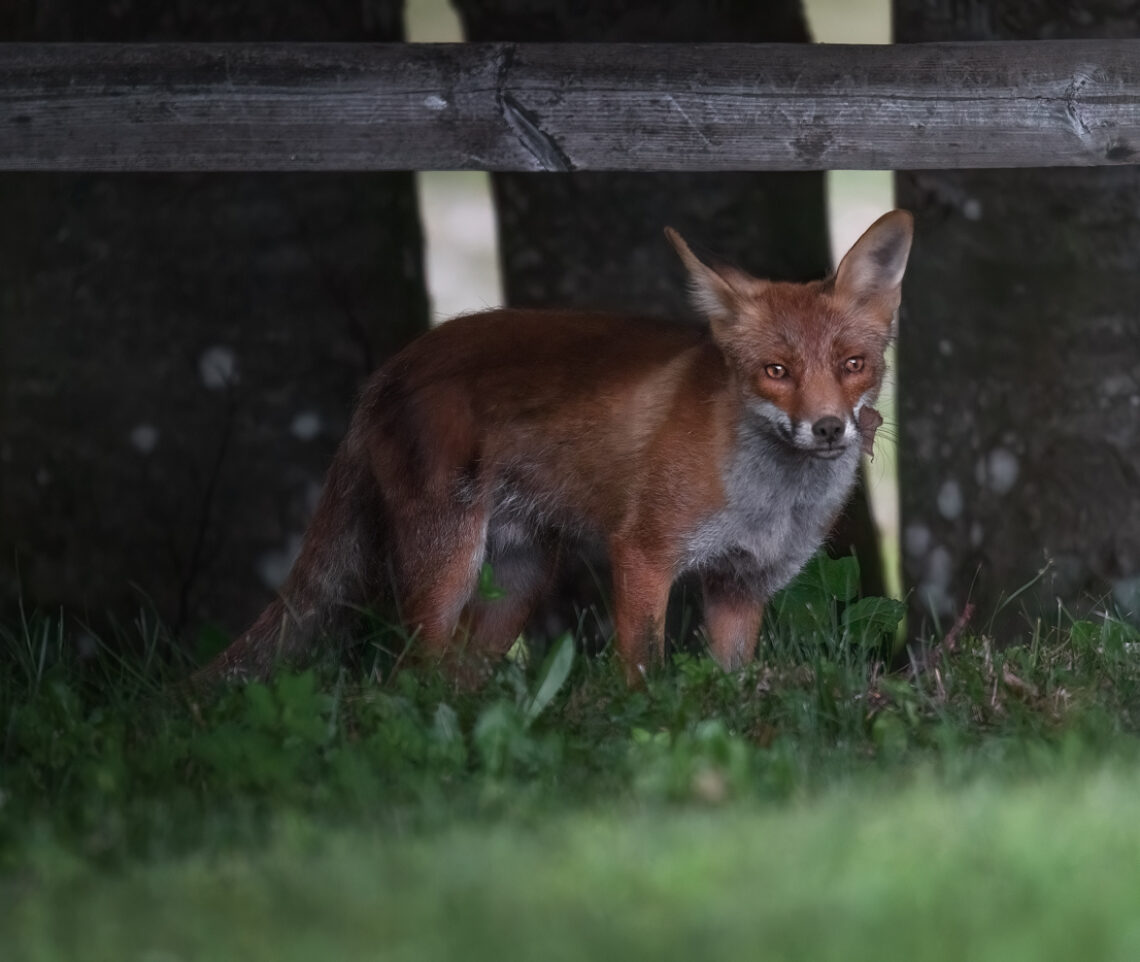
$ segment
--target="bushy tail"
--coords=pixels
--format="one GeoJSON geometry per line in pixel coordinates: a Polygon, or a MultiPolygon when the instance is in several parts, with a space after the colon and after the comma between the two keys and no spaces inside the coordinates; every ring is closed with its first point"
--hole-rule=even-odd
{"type": "Polygon", "coordinates": [[[336,454],[313,518],[305,534],[301,551],[277,597],[238,639],[190,679],[193,687],[206,687],[224,681],[265,680],[280,661],[298,662],[312,655],[318,641],[351,624],[357,616],[356,608],[374,601],[382,581],[384,529],[383,508],[375,482],[363,458],[352,456],[346,443],[336,454]]]}

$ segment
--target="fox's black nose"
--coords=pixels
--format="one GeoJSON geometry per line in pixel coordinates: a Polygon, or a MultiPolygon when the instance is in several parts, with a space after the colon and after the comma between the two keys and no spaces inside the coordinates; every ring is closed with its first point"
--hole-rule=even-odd
{"type": "Polygon", "coordinates": [[[845,427],[844,423],[840,418],[833,416],[826,416],[815,422],[812,426],[812,433],[817,442],[833,445],[843,437],[845,427]]]}

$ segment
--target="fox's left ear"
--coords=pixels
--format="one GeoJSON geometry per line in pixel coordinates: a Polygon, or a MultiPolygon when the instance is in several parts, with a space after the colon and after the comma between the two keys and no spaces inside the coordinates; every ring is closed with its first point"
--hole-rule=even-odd
{"type": "Polygon", "coordinates": [[[835,292],[861,302],[880,298],[891,312],[897,309],[901,293],[900,289],[913,237],[913,216],[906,210],[893,210],[876,220],[855,243],[841,261],[836,271],[835,292]]]}

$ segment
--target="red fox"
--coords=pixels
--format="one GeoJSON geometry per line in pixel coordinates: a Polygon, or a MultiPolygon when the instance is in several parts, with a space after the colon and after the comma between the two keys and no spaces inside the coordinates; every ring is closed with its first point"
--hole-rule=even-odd
{"type": "Polygon", "coordinates": [[[913,232],[912,215],[897,209],[878,219],[844,256],[833,277],[805,284],[761,280],[731,267],[709,267],[669,227],[665,232],[688,272],[693,300],[706,326],[591,313],[506,309],[459,317],[425,334],[380,368],[366,385],[297,559],[279,595],[248,630],[198,676],[205,679],[265,677],[278,659],[300,657],[322,636],[340,629],[354,607],[387,597],[415,637],[414,644],[462,680],[510,648],[551,578],[561,545],[581,539],[601,539],[612,563],[616,649],[631,685],[664,653],[663,623],[670,586],[681,573],[696,572],[702,584],[707,641],[713,657],[727,670],[752,660],[766,599],[790,580],[818,548],[854,486],[860,456],[882,421],[872,407],[879,392],[913,232]],[[477,590],[485,564],[501,592],[477,590]]]}

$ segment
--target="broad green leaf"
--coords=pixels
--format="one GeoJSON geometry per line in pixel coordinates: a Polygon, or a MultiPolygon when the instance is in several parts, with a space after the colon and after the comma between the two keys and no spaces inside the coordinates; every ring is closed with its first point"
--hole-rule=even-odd
{"type": "Polygon", "coordinates": [[[535,690],[524,710],[525,722],[529,724],[546,708],[566,681],[572,668],[574,656],[574,645],[572,636],[567,632],[553,644],[544,664],[535,690]]]}
{"type": "Polygon", "coordinates": [[[866,643],[877,643],[886,635],[893,634],[905,615],[905,604],[897,599],[878,597],[871,597],[858,600],[847,606],[842,615],[841,622],[849,635],[856,640],[866,643]]]}
{"type": "Polygon", "coordinates": [[[859,567],[857,559],[852,555],[833,559],[821,554],[816,557],[812,563],[817,566],[821,587],[828,597],[843,602],[851,601],[857,596],[859,587],[859,567]]]}

